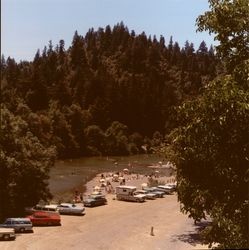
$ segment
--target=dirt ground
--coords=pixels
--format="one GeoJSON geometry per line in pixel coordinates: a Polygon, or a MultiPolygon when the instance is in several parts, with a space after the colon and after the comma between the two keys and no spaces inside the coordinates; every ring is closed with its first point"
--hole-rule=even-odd
{"type": "MultiPolygon", "coordinates": [[[[18,234],[15,241],[6,242],[0,241],[0,250],[59,250],[81,249],[88,250],[162,250],[168,249],[172,250],[177,249],[206,249],[207,246],[201,245],[197,235],[198,226],[194,225],[192,220],[180,212],[180,206],[177,200],[176,194],[168,195],[164,198],[159,198],[155,200],[148,200],[143,203],[134,203],[115,200],[115,194],[107,194],[108,205],[91,208],[86,208],[86,214],[83,216],[61,216],[62,226],[56,227],[34,227],[34,233],[18,234]]],[[[126,180],[126,185],[135,185],[140,189],[142,183],[146,182],[148,178],[139,176],[139,179],[126,180]]],[[[87,184],[87,193],[90,193],[93,187],[99,184],[100,177],[97,177],[87,184]]],[[[111,183],[115,186],[119,183],[111,183]]]]}

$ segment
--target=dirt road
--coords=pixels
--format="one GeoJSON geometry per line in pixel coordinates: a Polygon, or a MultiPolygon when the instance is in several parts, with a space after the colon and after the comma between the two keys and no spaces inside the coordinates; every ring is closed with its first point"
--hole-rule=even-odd
{"type": "Polygon", "coordinates": [[[196,228],[187,216],[180,213],[176,195],[168,195],[164,198],[159,198],[155,200],[150,200],[143,203],[135,203],[113,200],[114,195],[108,195],[108,205],[91,208],[86,208],[86,215],[82,216],[62,216],[62,226],[58,227],[35,227],[33,234],[19,234],[14,242],[0,242],[0,250],[55,250],[59,249],[68,250],[74,249],[95,250],[141,250],[192,249],[196,249],[207,248],[207,246],[199,245],[196,236],[196,228]],[[151,235],[151,227],[153,227],[153,232],[154,236],[151,235]]]}

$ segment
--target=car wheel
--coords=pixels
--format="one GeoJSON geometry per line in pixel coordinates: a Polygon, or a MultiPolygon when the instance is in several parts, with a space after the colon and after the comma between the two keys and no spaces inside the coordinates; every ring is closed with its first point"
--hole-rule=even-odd
{"type": "Polygon", "coordinates": [[[25,231],[25,229],[24,228],[20,228],[19,232],[20,231],[22,233],[26,232],[25,231]]]}
{"type": "Polygon", "coordinates": [[[5,240],[9,240],[10,239],[10,235],[9,234],[5,234],[4,236],[3,234],[3,239],[5,240]]]}

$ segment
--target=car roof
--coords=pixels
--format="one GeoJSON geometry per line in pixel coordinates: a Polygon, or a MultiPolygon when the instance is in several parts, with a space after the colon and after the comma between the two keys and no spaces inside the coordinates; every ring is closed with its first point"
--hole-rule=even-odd
{"type": "Polygon", "coordinates": [[[15,233],[14,228],[0,228],[0,232],[4,232],[8,233],[6,232],[10,233],[14,233],[14,231],[15,233]]]}
{"type": "Polygon", "coordinates": [[[155,187],[151,187],[150,188],[146,188],[144,189],[148,191],[159,192],[163,192],[159,190],[159,189],[155,187]]]}
{"type": "Polygon", "coordinates": [[[123,186],[118,186],[115,188],[126,189],[136,189],[136,186],[129,186],[121,185],[123,186]]]}
{"type": "Polygon", "coordinates": [[[173,184],[169,185],[171,184],[166,184],[168,185],[161,185],[157,187],[160,188],[170,189],[174,188],[173,184]]]}
{"type": "Polygon", "coordinates": [[[37,215],[46,215],[51,217],[56,216],[54,217],[59,217],[60,216],[59,213],[49,212],[51,211],[36,211],[32,214],[37,215]]]}
{"type": "Polygon", "coordinates": [[[57,208],[57,205],[53,204],[49,204],[51,205],[46,205],[43,207],[48,208],[57,208]]]}
{"type": "Polygon", "coordinates": [[[72,206],[76,204],[68,203],[62,203],[59,205],[66,206],[72,206]]]}
{"type": "Polygon", "coordinates": [[[146,197],[146,195],[142,194],[137,194],[136,197],[146,197]]]}
{"type": "Polygon", "coordinates": [[[91,194],[90,197],[101,197],[105,198],[106,197],[102,194],[91,194]]]}
{"type": "Polygon", "coordinates": [[[31,221],[29,220],[31,219],[27,218],[23,217],[25,218],[8,218],[5,220],[21,221],[19,220],[26,221],[31,221]]]}
{"type": "Polygon", "coordinates": [[[54,204],[45,205],[38,204],[34,207],[38,207],[49,208],[56,208],[57,206],[58,205],[54,204]]]}
{"type": "Polygon", "coordinates": [[[90,197],[88,199],[87,197],[84,201],[84,202],[87,201],[91,201],[95,199],[90,197]]]}

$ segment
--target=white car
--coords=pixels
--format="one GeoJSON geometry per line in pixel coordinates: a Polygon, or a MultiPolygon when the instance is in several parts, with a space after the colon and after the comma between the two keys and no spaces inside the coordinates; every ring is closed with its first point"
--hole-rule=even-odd
{"type": "Polygon", "coordinates": [[[0,227],[8,228],[12,228],[16,231],[14,232],[22,232],[20,233],[29,232],[33,232],[33,226],[31,220],[28,218],[7,218],[4,223],[5,224],[0,224],[0,227]]]}
{"type": "Polygon", "coordinates": [[[176,185],[174,184],[169,184],[165,185],[160,185],[156,188],[158,188],[165,191],[166,193],[170,194],[174,192],[175,190],[176,192],[176,185]]]}
{"type": "Polygon", "coordinates": [[[0,240],[15,240],[16,237],[15,232],[13,228],[0,228],[0,240]]]}
{"type": "Polygon", "coordinates": [[[157,187],[153,187],[149,188],[143,188],[143,190],[148,191],[148,192],[156,194],[156,197],[159,198],[163,198],[165,193],[166,193],[164,190],[156,188],[157,187]]]}
{"type": "Polygon", "coordinates": [[[146,199],[151,199],[152,200],[157,198],[157,195],[154,193],[148,191],[142,190],[138,190],[133,193],[135,194],[142,194],[146,196],[146,199]]]}
{"type": "Polygon", "coordinates": [[[42,205],[38,204],[33,207],[27,207],[25,208],[25,212],[29,214],[32,214],[37,211],[41,211],[52,212],[58,213],[57,205],[53,204],[47,205],[42,205]]]}
{"type": "Polygon", "coordinates": [[[57,208],[60,214],[64,214],[77,215],[84,215],[85,213],[85,208],[83,207],[76,206],[75,204],[67,203],[61,203],[61,204],[57,206],[57,208]]]}

